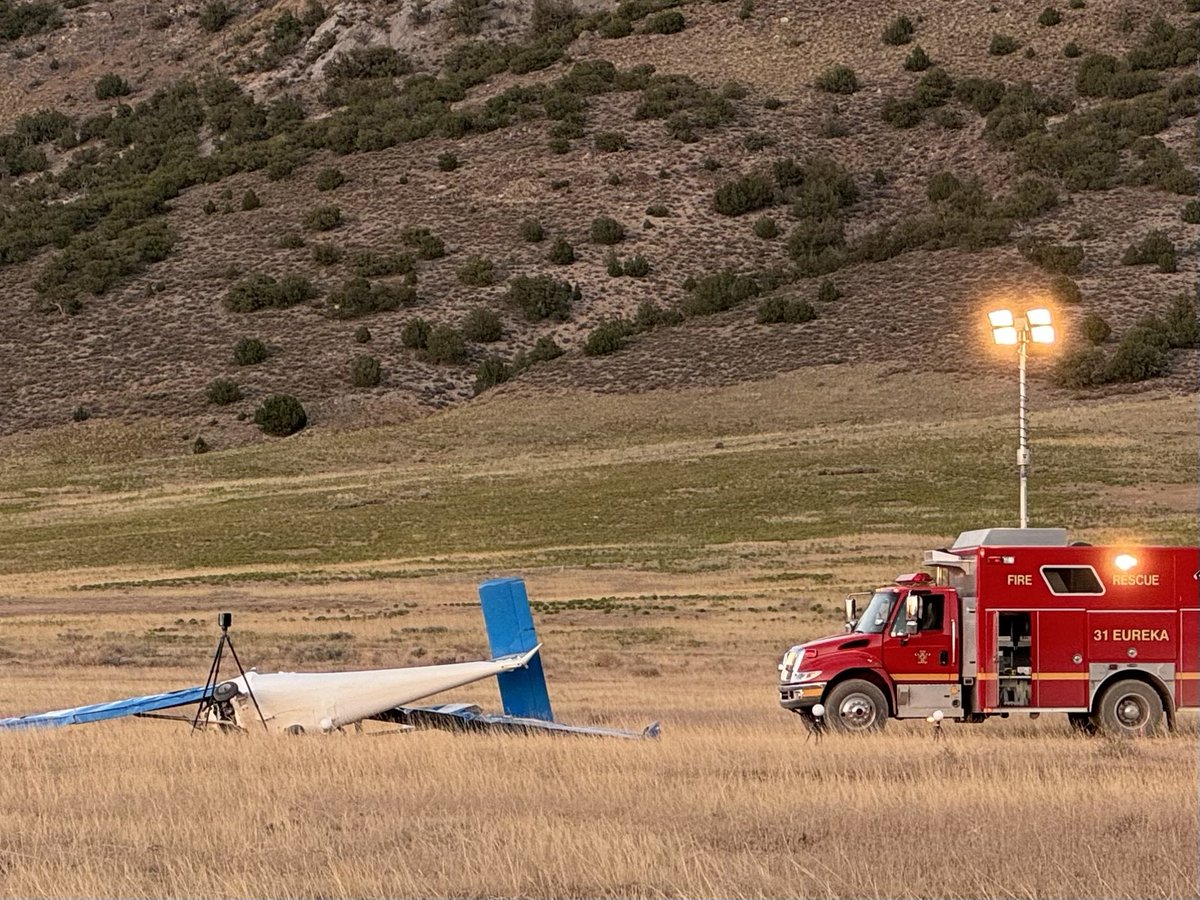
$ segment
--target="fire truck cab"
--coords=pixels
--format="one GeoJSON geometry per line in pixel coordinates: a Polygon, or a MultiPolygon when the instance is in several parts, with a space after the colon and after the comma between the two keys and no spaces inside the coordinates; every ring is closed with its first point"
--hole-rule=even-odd
{"type": "Polygon", "coordinates": [[[888,718],[928,718],[974,722],[1015,713],[1065,712],[1076,727],[1132,737],[1174,727],[1176,710],[1200,706],[1200,549],[1194,547],[1104,546],[1068,543],[1065,528],[993,528],[962,533],[951,547],[924,552],[924,570],[899,576],[893,584],[846,598],[846,633],[793,646],[780,663],[780,703],[812,726],[859,733],[882,728],[888,718]]]}

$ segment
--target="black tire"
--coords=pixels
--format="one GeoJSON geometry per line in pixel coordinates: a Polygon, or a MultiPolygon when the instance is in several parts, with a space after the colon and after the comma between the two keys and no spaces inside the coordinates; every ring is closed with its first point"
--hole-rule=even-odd
{"type": "Polygon", "coordinates": [[[1164,711],[1161,697],[1152,687],[1141,681],[1133,679],[1123,679],[1108,686],[1100,696],[1093,720],[1099,729],[1110,735],[1120,737],[1133,737],[1155,734],[1161,729],[1164,717],[1164,711]]]}
{"type": "Polygon", "coordinates": [[[889,712],[887,699],[882,691],[871,682],[858,679],[850,679],[834,686],[827,694],[825,718],[829,728],[843,733],[860,734],[882,730],[886,723],[889,712]]]}

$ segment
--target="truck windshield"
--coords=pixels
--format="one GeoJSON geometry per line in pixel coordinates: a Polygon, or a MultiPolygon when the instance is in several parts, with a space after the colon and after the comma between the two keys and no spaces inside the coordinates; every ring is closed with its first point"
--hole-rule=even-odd
{"type": "Polygon", "coordinates": [[[875,592],[866,609],[855,626],[854,633],[882,633],[885,627],[898,596],[898,592],[894,590],[881,590],[875,592]]]}

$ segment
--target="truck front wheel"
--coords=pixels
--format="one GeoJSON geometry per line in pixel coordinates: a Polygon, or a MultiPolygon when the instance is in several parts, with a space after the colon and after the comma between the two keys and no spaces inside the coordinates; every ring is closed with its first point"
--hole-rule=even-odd
{"type": "Polygon", "coordinates": [[[1097,726],[1106,733],[1116,736],[1131,737],[1156,733],[1161,728],[1164,712],[1161,698],[1153,688],[1141,681],[1129,679],[1116,682],[1105,689],[1098,702],[1095,718],[1097,726]]]}
{"type": "Polygon", "coordinates": [[[836,685],[828,692],[825,715],[829,726],[835,730],[847,733],[863,733],[880,730],[884,727],[888,716],[888,702],[882,691],[870,681],[851,679],[836,685]]]}

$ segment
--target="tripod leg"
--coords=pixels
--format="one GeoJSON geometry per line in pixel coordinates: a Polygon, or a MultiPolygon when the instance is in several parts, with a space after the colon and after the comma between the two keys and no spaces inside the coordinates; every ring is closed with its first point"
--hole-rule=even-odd
{"type": "Polygon", "coordinates": [[[212,704],[212,696],[219,674],[220,664],[224,646],[227,640],[227,635],[223,632],[218,642],[208,676],[206,680],[203,698],[200,702],[193,724],[193,733],[200,728],[202,719],[212,704]]]}
{"type": "Polygon", "coordinates": [[[238,669],[246,685],[247,691],[253,703],[265,730],[269,730],[254,693],[244,669],[241,664],[231,639],[228,639],[228,643],[229,649],[234,659],[238,669]]]}

